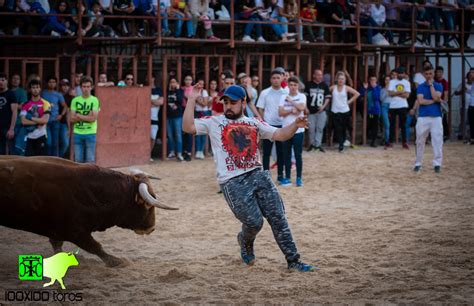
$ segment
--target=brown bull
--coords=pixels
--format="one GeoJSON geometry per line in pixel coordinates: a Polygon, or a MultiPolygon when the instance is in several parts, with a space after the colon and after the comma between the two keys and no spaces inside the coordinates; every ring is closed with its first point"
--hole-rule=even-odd
{"type": "Polygon", "coordinates": [[[90,234],[96,231],[104,231],[108,228],[115,226],[133,230],[139,234],[149,234],[155,229],[155,207],[165,209],[176,209],[162,204],[157,199],[150,185],[147,175],[143,173],[126,174],[89,164],[80,164],[66,160],[52,157],[15,157],[1,156],[0,161],[0,225],[31,232],[48,237],[55,252],[60,251],[64,241],[70,241],[85,250],[100,257],[107,266],[116,266],[124,261],[106,253],[98,242],[90,234]]]}

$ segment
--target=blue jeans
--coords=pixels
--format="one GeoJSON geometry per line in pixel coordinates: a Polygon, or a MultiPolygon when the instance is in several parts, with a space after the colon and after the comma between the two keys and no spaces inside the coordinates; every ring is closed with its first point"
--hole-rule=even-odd
{"type": "Polygon", "coordinates": [[[59,140],[60,122],[56,121],[51,121],[47,123],[47,135],[48,135],[47,139],[48,155],[51,156],[59,156],[59,140]]]}
{"type": "Polygon", "coordinates": [[[22,126],[17,124],[15,127],[15,131],[14,150],[14,154],[16,155],[23,156],[25,155],[26,147],[26,135],[27,135],[26,131],[22,126]]]}
{"type": "Polygon", "coordinates": [[[390,103],[382,103],[382,116],[384,128],[384,135],[385,142],[387,145],[390,141],[390,126],[389,113],[390,103]]]}
{"type": "Polygon", "coordinates": [[[76,162],[81,163],[95,163],[96,136],[96,134],[88,134],[84,135],[80,134],[74,134],[74,158],[76,162]]]}
{"type": "Polygon", "coordinates": [[[66,153],[70,143],[69,138],[68,126],[67,123],[62,123],[60,124],[59,139],[59,155],[60,157],[64,157],[65,153],[66,153]]]}
{"type": "Polygon", "coordinates": [[[186,23],[187,36],[192,36],[193,34],[193,27],[192,20],[188,20],[184,21],[181,19],[185,18],[180,15],[176,14],[172,17],[179,18],[175,20],[175,37],[180,37],[181,35],[183,23],[186,23]]]}
{"type": "Polygon", "coordinates": [[[292,150],[294,151],[296,166],[297,178],[302,178],[302,152],[304,136],[304,132],[300,132],[295,134],[292,138],[288,140],[283,143],[284,150],[285,168],[285,175],[287,179],[291,178],[292,154],[292,150]]]}
{"type": "MultiPolygon", "coordinates": [[[[444,22],[445,28],[445,30],[449,31],[453,31],[455,28],[454,20],[456,17],[456,11],[443,11],[442,16],[444,22]]],[[[443,34],[444,38],[444,44],[447,44],[450,40],[449,38],[450,34],[446,33],[443,34]]],[[[451,36],[454,38],[454,35],[451,36]]]]}
{"type": "Polygon", "coordinates": [[[371,16],[366,18],[361,18],[360,21],[360,25],[363,26],[369,26],[369,28],[367,30],[367,42],[368,44],[372,44],[372,38],[375,33],[374,32],[373,28],[370,27],[377,26],[378,26],[371,16]]]}
{"type": "MultiPolygon", "coordinates": [[[[283,142],[277,141],[273,142],[273,141],[267,139],[263,139],[262,143],[263,145],[263,161],[262,159],[264,171],[265,170],[269,170],[270,168],[270,159],[273,146],[274,142],[276,146],[278,173],[278,179],[284,178],[283,177],[284,159],[283,146],[283,142]]],[[[282,127],[281,126],[275,126],[273,127],[280,128],[282,127]]]]}
{"type": "Polygon", "coordinates": [[[410,127],[415,118],[415,116],[411,116],[410,114],[407,114],[406,123],[406,139],[408,143],[410,141],[411,127],[410,127]]]}
{"type": "MultiPolygon", "coordinates": [[[[251,36],[254,26],[256,30],[256,34],[257,38],[262,37],[262,24],[248,23],[245,26],[244,32],[244,36],[251,36]]],[[[240,13],[235,15],[238,20],[258,21],[262,21],[262,19],[259,15],[255,14],[254,14],[248,19],[243,18],[243,14],[240,13]]]]}
{"type": "Polygon", "coordinates": [[[167,130],[168,148],[168,152],[174,152],[178,154],[181,154],[183,150],[182,135],[182,117],[177,117],[179,118],[168,118],[167,121],[167,130]]]}
{"type": "Polygon", "coordinates": [[[168,32],[169,30],[168,14],[165,12],[161,12],[160,14],[161,18],[162,30],[162,32],[168,32]]]}

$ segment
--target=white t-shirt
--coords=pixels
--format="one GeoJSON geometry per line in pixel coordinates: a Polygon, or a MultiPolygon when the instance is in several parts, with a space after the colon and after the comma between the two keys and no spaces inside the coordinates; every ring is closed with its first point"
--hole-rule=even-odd
{"type": "Polygon", "coordinates": [[[382,26],[386,20],[386,13],[384,5],[381,4],[380,7],[376,8],[378,7],[374,4],[371,4],[370,8],[370,12],[371,16],[374,20],[379,26],[382,26]]]}
{"type": "Polygon", "coordinates": [[[259,139],[272,139],[277,128],[273,127],[257,118],[250,118],[243,116],[236,120],[227,119],[223,114],[218,116],[206,117],[194,120],[197,135],[209,135],[216,166],[218,184],[223,184],[232,178],[261,167],[260,156],[258,148],[259,139]]]}
{"type": "MultiPolygon", "coordinates": [[[[306,105],[306,97],[303,93],[299,93],[295,96],[292,96],[288,95],[282,96],[280,100],[279,106],[284,108],[285,111],[290,111],[294,109],[295,109],[294,103],[295,104],[301,104],[306,105]],[[293,101],[293,103],[291,103],[287,101],[287,97],[293,101]]],[[[301,116],[305,114],[302,110],[299,115],[294,114],[292,113],[284,117],[280,117],[282,118],[282,125],[283,127],[287,126],[291,124],[295,121],[298,116],[301,116]]],[[[297,132],[295,133],[300,133],[305,131],[305,129],[303,128],[298,128],[297,132]]]]}
{"type": "Polygon", "coordinates": [[[281,97],[288,93],[282,88],[276,90],[270,87],[261,92],[257,104],[258,108],[264,109],[264,115],[263,119],[271,125],[278,125],[278,126],[282,124],[278,109],[279,109],[279,103],[281,97]]]}
{"type": "MultiPolygon", "coordinates": [[[[150,111],[151,116],[151,120],[158,120],[158,115],[160,108],[159,106],[152,106],[151,109],[151,113],[150,111]]],[[[157,100],[160,96],[158,95],[151,95],[151,100],[157,100]]]]}
{"type": "MultiPolygon", "coordinates": [[[[202,106],[197,103],[195,103],[195,110],[198,111],[208,111],[209,109],[208,105],[204,106],[202,106]]],[[[201,93],[201,95],[204,99],[205,98],[209,97],[208,93],[204,88],[201,93]]]]}
{"type": "Polygon", "coordinates": [[[100,4],[102,8],[107,9],[110,7],[111,1],[112,0],[100,0],[100,4]]]}
{"type": "MultiPolygon", "coordinates": [[[[405,92],[410,93],[411,91],[411,87],[409,82],[405,79],[400,80],[396,79],[391,79],[389,85],[388,89],[389,91],[400,92],[405,92]]],[[[408,103],[406,98],[403,98],[398,96],[396,97],[391,97],[390,102],[390,109],[408,108],[408,103]]]]}

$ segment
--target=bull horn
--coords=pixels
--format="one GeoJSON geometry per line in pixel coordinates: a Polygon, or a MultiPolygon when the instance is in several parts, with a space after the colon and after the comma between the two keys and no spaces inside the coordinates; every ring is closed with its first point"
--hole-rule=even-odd
{"type": "Polygon", "coordinates": [[[178,208],[170,207],[163,204],[149,193],[147,184],[143,183],[140,183],[139,188],[139,193],[142,198],[150,205],[154,206],[158,208],[169,210],[178,210],[178,208]]]}
{"type": "Polygon", "coordinates": [[[161,180],[160,178],[152,175],[139,169],[133,168],[131,169],[130,170],[130,174],[134,175],[141,174],[145,175],[146,176],[150,179],[161,180]]]}

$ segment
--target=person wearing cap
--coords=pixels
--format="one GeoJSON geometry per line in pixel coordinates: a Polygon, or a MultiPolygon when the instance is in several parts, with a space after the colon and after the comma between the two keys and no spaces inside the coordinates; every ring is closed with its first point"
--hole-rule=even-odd
{"type": "MultiPolygon", "coordinates": [[[[183,130],[188,133],[200,135],[209,135],[216,165],[218,181],[225,198],[230,208],[238,220],[242,221],[242,231],[236,236],[241,249],[241,257],[244,263],[250,266],[255,263],[255,256],[253,246],[256,236],[263,226],[263,218],[266,218],[272,229],[276,242],[284,254],[288,263],[288,268],[302,272],[315,271],[315,267],[301,262],[285,214],[283,202],[269,172],[262,169],[258,147],[259,138],[275,141],[285,141],[291,138],[299,128],[304,128],[307,124],[307,119],[302,116],[297,117],[294,122],[282,128],[273,127],[258,118],[249,118],[244,115],[244,110],[246,106],[246,93],[242,87],[233,85],[228,87],[221,98],[224,103],[224,115],[195,119],[192,106],[185,109],[183,120],[183,130]]],[[[188,97],[188,104],[194,106],[196,100],[200,95],[199,88],[195,87],[188,97]]]]}
{"type": "MultiPolygon", "coordinates": [[[[277,68],[271,72],[271,86],[261,92],[260,96],[257,103],[257,106],[264,121],[274,127],[279,128],[282,126],[282,121],[279,112],[279,104],[281,97],[289,94],[281,86],[283,75],[281,70],[277,68]]],[[[277,140],[275,141],[277,157],[277,179],[280,185],[284,182],[283,172],[284,164],[283,143],[277,140]]],[[[264,170],[269,170],[270,166],[270,158],[274,142],[269,139],[263,139],[263,166],[264,170]]]]}
{"type": "Polygon", "coordinates": [[[443,86],[439,83],[435,82],[434,77],[434,72],[432,67],[427,67],[424,72],[425,82],[419,85],[417,91],[417,101],[414,108],[415,110],[419,105],[419,110],[418,119],[416,125],[416,158],[415,165],[413,169],[415,172],[419,172],[422,166],[424,151],[427,137],[431,134],[431,141],[433,149],[433,168],[436,173],[440,173],[442,162],[443,136],[442,113],[441,103],[443,102],[442,98],[443,86]]]}
{"type": "Polygon", "coordinates": [[[408,103],[407,99],[409,96],[411,91],[411,87],[409,82],[406,78],[406,71],[404,67],[398,67],[396,73],[397,71],[397,78],[390,80],[388,91],[390,98],[391,96],[390,103],[389,115],[390,119],[390,143],[386,144],[385,149],[391,148],[394,141],[395,141],[396,121],[397,116],[399,117],[402,134],[402,145],[404,149],[409,149],[407,142],[406,135],[406,124],[408,108],[408,103]]]}

